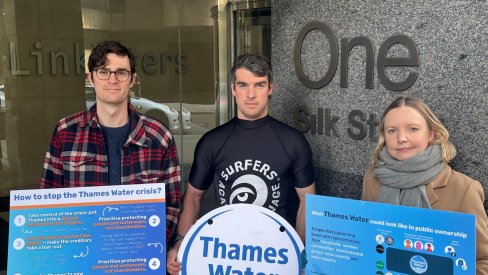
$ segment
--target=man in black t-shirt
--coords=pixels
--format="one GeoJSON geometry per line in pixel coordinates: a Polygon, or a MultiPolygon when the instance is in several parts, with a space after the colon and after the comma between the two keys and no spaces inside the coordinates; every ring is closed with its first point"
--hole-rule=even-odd
{"type": "Polygon", "coordinates": [[[268,111],[268,99],[272,92],[272,71],[270,62],[266,57],[255,55],[243,55],[238,57],[231,71],[232,83],[231,87],[237,106],[237,117],[205,134],[197,144],[187,189],[183,199],[183,207],[178,225],[177,238],[167,255],[167,271],[171,274],[177,274],[182,265],[175,260],[183,237],[197,220],[203,195],[213,183],[215,189],[217,204],[222,206],[237,203],[246,203],[258,205],[276,212],[296,228],[298,234],[304,241],[305,231],[305,194],[315,194],[314,173],[310,146],[301,133],[269,116],[268,111]]]}

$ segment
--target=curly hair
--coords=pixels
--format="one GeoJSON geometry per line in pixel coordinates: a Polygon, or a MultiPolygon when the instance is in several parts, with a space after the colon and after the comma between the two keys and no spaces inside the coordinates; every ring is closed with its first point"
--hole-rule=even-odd
{"type": "Polygon", "coordinates": [[[106,54],[113,53],[119,56],[127,56],[129,59],[131,73],[134,74],[136,70],[136,65],[135,58],[132,52],[126,47],[119,42],[110,40],[108,41],[104,41],[100,43],[93,48],[89,57],[88,64],[89,72],[93,72],[96,69],[105,65],[107,61],[106,54]]]}

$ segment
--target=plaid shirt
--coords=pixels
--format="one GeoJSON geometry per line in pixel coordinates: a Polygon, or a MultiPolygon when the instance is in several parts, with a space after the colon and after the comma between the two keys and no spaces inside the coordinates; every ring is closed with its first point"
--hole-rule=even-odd
{"type": "MultiPolygon", "coordinates": [[[[103,134],[98,122],[96,111],[96,104],[88,110],[63,119],[58,122],[51,139],[50,145],[45,157],[42,177],[40,183],[40,188],[56,188],[94,186],[108,185],[109,171],[107,151],[104,142],[103,134]]],[[[121,148],[121,180],[122,184],[166,183],[166,239],[168,245],[175,234],[180,208],[180,192],[181,172],[174,140],[172,135],[162,124],[155,120],[144,116],[136,112],[133,106],[129,104],[130,120],[130,129],[128,138],[121,148]]]]}

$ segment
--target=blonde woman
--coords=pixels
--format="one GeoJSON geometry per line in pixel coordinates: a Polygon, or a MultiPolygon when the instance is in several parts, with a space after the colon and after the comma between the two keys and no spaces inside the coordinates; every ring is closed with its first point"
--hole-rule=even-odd
{"type": "Polygon", "coordinates": [[[449,140],[449,133],[432,111],[421,99],[407,96],[396,99],[384,112],[379,125],[379,137],[377,145],[373,152],[369,168],[364,177],[362,195],[363,200],[402,205],[475,214],[476,218],[476,235],[477,275],[488,275],[488,219],[483,205],[484,199],[483,188],[479,182],[459,172],[452,170],[448,163],[456,154],[455,148],[449,140]]]}

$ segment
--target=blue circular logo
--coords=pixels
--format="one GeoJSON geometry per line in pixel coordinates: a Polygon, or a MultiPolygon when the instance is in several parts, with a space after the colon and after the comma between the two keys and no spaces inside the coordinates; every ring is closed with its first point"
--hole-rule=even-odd
{"type": "Polygon", "coordinates": [[[205,270],[210,274],[248,274],[247,270],[252,270],[251,274],[270,274],[271,269],[276,274],[302,274],[300,267],[301,253],[304,247],[298,235],[290,224],[276,213],[263,207],[250,204],[241,203],[224,206],[211,211],[199,219],[188,232],[182,242],[178,254],[178,258],[182,265],[181,275],[200,274],[205,270]]]}
{"type": "Polygon", "coordinates": [[[410,259],[410,266],[413,271],[418,274],[422,274],[426,272],[428,268],[428,264],[426,260],[422,256],[416,255],[410,259]]]}

